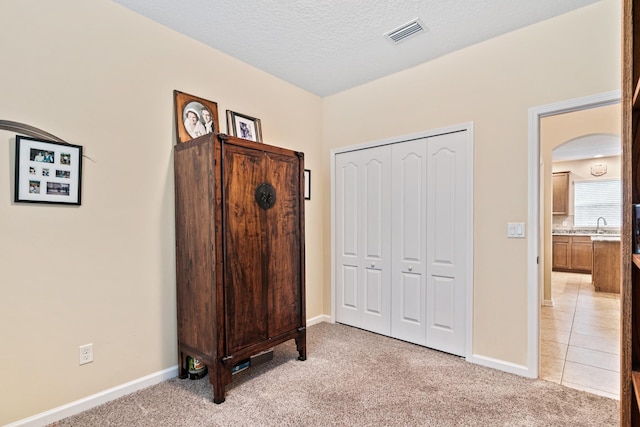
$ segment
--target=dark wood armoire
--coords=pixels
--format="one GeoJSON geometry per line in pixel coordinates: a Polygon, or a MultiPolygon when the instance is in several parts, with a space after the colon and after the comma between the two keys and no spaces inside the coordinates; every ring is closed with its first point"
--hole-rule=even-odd
{"type": "Polygon", "coordinates": [[[219,134],[211,134],[174,146],[176,223],[176,255],[179,377],[187,377],[187,355],[199,359],[208,367],[215,404],[225,400],[225,386],[230,383],[234,368],[252,357],[288,340],[295,339],[300,361],[306,358],[304,224],[304,155],[299,152],[219,134]]]}

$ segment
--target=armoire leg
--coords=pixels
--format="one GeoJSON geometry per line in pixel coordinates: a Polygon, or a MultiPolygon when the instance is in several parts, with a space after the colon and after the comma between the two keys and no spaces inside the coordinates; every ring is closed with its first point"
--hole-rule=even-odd
{"type": "Polygon", "coordinates": [[[210,382],[213,387],[213,399],[214,403],[219,404],[223,403],[225,400],[225,384],[222,373],[223,369],[219,366],[209,367],[209,376],[210,382]]]}
{"type": "Polygon", "coordinates": [[[299,355],[298,360],[302,361],[306,360],[306,329],[307,328],[303,327],[298,329],[299,333],[297,337],[295,339],[296,345],[299,355]]]}
{"type": "Polygon", "coordinates": [[[178,363],[179,371],[178,376],[180,379],[184,379],[188,378],[188,368],[186,365],[186,358],[183,352],[181,350],[179,345],[178,348],[178,357],[179,365],[178,363]]]}

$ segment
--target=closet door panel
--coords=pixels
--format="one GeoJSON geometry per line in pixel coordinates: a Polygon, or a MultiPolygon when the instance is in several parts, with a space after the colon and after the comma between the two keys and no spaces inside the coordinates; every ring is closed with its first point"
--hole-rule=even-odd
{"type": "Polygon", "coordinates": [[[417,274],[403,273],[400,285],[401,290],[400,294],[402,298],[398,315],[404,322],[411,323],[419,326],[422,322],[423,315],[422,302],[424,296],[421,276],[417,274]]]}
{"type": "Polygon", "coordinates": [[[390,257],[391,217],[391,208],[389,203],[391,174],[390,153],[390,147],[383,146],[360,151],[361,158],[363,190],[360,195],[361,214],[359,221],[362,228],[362,246],[364,250],[364,258],[362,263],[364,280],[362,292],[363,299],[362,326],[371,331],[388,335],[390,331],[390,277],[391,261],[390,257]]]}
{"type": "MultiPolygon", "coordinates": [[[[342,306],[349,310],[357,311],[359,306],[358,301],[358,271],[357,267],[345,265],[341,270],[341,282],[343,283],[342,290],[339,295],[341,296],[342,306]]],[[[340,319],[341,322],[344,319],[340,319]]]]}
{"type": "Polygon", "coordinates": [[[336,289],[336,321],[357,327],[361,327],[360,285],[361,280],[359,272],[362,265],[362,261],[359,225],[361,190],[361,173],[360,154],[356,152],[347,152],[335,156],[335,211],[336,289]]]}
{"type": "Polygon", "coordinates": [[[372,269],[366,269],[365,278],[365,290],[364,288],[365,300],[364,309],[366,313],[375,316],[382,316],[384,312],[383,308],[382,281],[382,275],[380,270],[372,269]]]}
{"type": "Polygon", "coordinates": [[[392,311],[391,336],[419,344],[425,344],[425,293],[426,223],[424,219],[426,214],[426,148],[425,139],[392,145],[392,196],[391,200],[392,210],[392,311]]]}
{"type": "Polygon", "coordinates": [[[458,132],[430,138],[428,145],[428,207],[427,216],[428,232],[431,237],[428,241],[427,254],[428,273],[427,288],[427,346],[454,354],[464,355],[465,349],[466,304],[467,250],[469,243],[467,210],[468,206],[466,133],[458,132]]]}

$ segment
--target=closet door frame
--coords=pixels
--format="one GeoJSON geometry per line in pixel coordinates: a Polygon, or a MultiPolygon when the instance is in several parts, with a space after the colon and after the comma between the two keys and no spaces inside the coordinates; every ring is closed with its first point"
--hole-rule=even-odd
{"type": "Polygon", "coordinates": [[[335,257],[336,251],[336,210],[335,201],[336,193],[335,158],[337,154],[391,144],[426,138],[454,132],[466,132],[467,155],[468,155],[467,185],[469,189],[467,202],[468,210],[466,214],[467,222],[465,226],[469,233],[466,261],[466,268],[468,272],[465,285],[466,290],[465,294],[466,332],[465,359],[471,359],[473,355],[473,251],[474,244],[473,235],[473,178],[474,174],[473,167],[473,122],[467,122],[456,125],[428,130],[412,134],[398,136],[382,140],[367,142],[333,149],[330,154],[331,202],[331,315],[331,322],[336,323],[336,261],[335,257]]]}

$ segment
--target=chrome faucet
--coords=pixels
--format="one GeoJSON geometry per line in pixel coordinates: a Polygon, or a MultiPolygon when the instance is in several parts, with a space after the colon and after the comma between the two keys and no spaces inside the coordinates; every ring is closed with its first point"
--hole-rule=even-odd
{"type": "Polygon", "coordinates": [[[600,220],[602,219],[604,223],[605,227],[607,224],[606,219],[603,217],[599,217],[597,220],[596,234],[600,234],[602,232],[599,230],[600,224],[600,220]]]}

